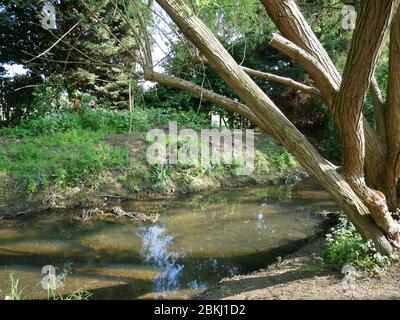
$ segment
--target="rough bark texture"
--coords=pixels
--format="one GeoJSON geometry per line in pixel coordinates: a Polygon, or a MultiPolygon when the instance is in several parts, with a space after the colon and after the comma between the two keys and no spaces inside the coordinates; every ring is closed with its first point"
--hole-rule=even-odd
{"type": "Polygon", "coordinates": [[[376,64],[379,57],[389,30],[389,26],[398,7],[399,1],[387,0],[375,1],[377,0],[364,0],[361,4],[361,10],[358,16],[356,29],[353,35],[352,43],[345,67],[341,87],[335,98],[334,109],[334,113],[337,113],[336,123],[341,137],[344,160],[343,161],[344,171],[346,175],[357,180],[363,178],[364,174],[365,143],[362,112],[365,100],[366,93],[370,85],[376,64]]]}
{"type": "Polygon", "coordinates": [[[383,97],[382,93],[379,87],[376,77],[374,75],[371,82],[371,87],[370,91],[373,102],[377,128],[376,130],[380,141],[383,145],[383,149],[387,149],[386,124],[385,114],[386,110],[385,101],[383,97]]]}
{"type": "Polygon", "coordinates": [[[284,37],[306,51],[319,61],[325,70],[336,83],[340,83],[341,79],[340,75],[332,61],[324,48],[306,21],[304,17],[293,0],[261,0],[269,15],[283,36],[284,37]]]}
{"type": "MultiPolygon", "coordinates": [[[[340,86],[342,80],[340,74],[327,53],[318,39],[311,29],[304,17],[293,0],[261,0],[267,10],[269,15],[283,36],[286,40],[287,44],[291,43],[292,48],[285,51],[284,42],[281,42],[279,47],[275,47],[286,54],[291,53],[290,57],[304,66],[318,86],[326,102],[332,113],[334,118],[338,117],[333,111],[333,103],[337,90],[340,86]],[[318,68],[315,68],[316,64],[311,62],[309,58],[304,59],[303,55],[305,51],[313,60],[318,62],[318,68]]],[[[372,187],[383,190],[382,181],[382,177],[384,173],[385,150],[378,138],[378,136],[372,129],[366,120],[364,124],[366,155],[365,161],[367,180],[372,187]]],[[[273,41],[272,46],[279,45],[273,41]]]]}
{"type": "Polygon", "coordinates": [[[386,199],[383,193],[369,188],[366,183],[364,177],[365,141],[362,112],[367,91],[370,85],[374,70],[392,21],[400,2],[391,0],[376,1],[372,0],[364,0],[361,4],[361,9],[348,56],[340,89],[335,98],[334,107],[334,113],[339,114],[335,120],[340,133],[343,153],[343,166],[342,171],[345,178],[370,210],[372,217],[380,228],[391,237],[395,237],[400,231],[400,226],[392,217],[387,205],[386,199]]]}
{"type": "Polygon", "coordinates": [[[321,96],[321,92],[317,89],[298,82],[292,79],[283,77],[268,73],[256,70],[246,67],[242,67],[245,72],[250,75],[256,77],[275,82],[280,83],[287,86],[288,87],[297,89],[309,94],[317,96],[321,96]]]}
{"type": "Polygon", "coordinates": [[[390,50],[389,71],[388,98],[386,112],[386,119],[388,155],[386,170],[386,183],[387,181],[386,192],[387,196],[392,208],[397,208],[400,206],[398,189],[400,172],[400,9],[398,11],[394,21],[391,32],[390,50]]]}
{"type": "Polygon", "coordinates": [[[392,251],[392,247],[382,232],[372,220],[368,209],[333,165],[320,156],[316,150],[283,114],[268,97],[243,70],[235,61],[205,25],[196,17],[182,0],[157,0],[189,40],[199,49],[219,75],[257,116],[264,124],[265,128],[291,152],[295,157],[335,198],[344,209],[351,220],[366,239],[372,239],[379,250],[387,254],[392,251]]]}

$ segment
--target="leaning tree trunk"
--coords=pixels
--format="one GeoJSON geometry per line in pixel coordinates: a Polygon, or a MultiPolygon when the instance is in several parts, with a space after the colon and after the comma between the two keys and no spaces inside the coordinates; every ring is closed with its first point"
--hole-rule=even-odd
{"type": "Polygon", "coordinates": [[[264,128],[286,147],[311,175],[315,177],[334,197],[345,211],[355,226],[360,231],[364,238],[373,240],[379,251],[388,254],[392,252],[392,247],[384,233],[371,218],[371,212],[360,197],[356,194],[343,176],[337,172],[336,167],[322,157],[308,141],[283,114],[277,107],[236,62],[200,19],[195,16],[183,0],[157,0],[185,35],[200,51],[220,76],[262,122],[264,128]]]}

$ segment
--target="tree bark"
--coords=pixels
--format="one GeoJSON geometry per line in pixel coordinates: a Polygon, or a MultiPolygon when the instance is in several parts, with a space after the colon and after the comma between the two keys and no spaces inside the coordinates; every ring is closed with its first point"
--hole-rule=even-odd
{"type": "Polygon", "coordinates": [[[369,188],[366,183],[364,177],[365,139],[362,113],[367,91],[370,85],[376,64],[382,49],[392,21],[400,2],[396,0],[384,0],[380,1],[370,0],[364,0],[361,4],[361,8],[344,71],[343,80],[339,91],[335,98],[334,107],[334,113],[337,113],[336,124],[339,129],[343,152],[343,165],[342,170],[345,178],[356,193],[363,201],[369,209],[373,218],[379,227],[392,238],[397,238],[400,231],[400,225],[393,219],[386,202],[386,198],[383,193],[369,188]]]}
{"type": "Polygon", "coordinates": [[[156,0],[159,3],[189,40],[199,49],[219,75],[259,118],[263,122],[266,129],[291,152],[296,159],[330,192],[346,212],[350,219],[366,240],[372,239],[378,250],[383,253],[388,254],[392,252],[392,247],[383,233],[372,220],[368,209],[344,179],[336,170],[335,166],[324,159],[306,139],[283,114],[269,98],[244,71],[235,61],[205,25],[196,17],[182,0],[156,0]]]}
{"type": "Polygon", "coordinates": [[[329,75],[336,83],[340,83],[341,78],[339,73],[326,51],[306,21],[306,20],[297,6],[294,0],[260,0],[264,6],[268,13],[268,14],[278,28],[283,37],[289,40],[312,55],[323,67],[329,75]]]}
{"type": "Polygon", "coordinates": [[[397,0],[364,0],[361,4],[361,10],[358,16],[356,29],[354,33],[350,50],[346,63],[340,90],[336,96],[333,109],[334,114],[338,114],[335,118],[341,139],[343,150],[343,169],[346,176],[353,180],[363,179],[364,175],[365,141],[362,112],[367,91],[370,85],[377,61],[380,55],[394,15],[400,2],[397,0]]]}
{"type": "Polygon", "coordinates": [[[386,119],[388,155],[386,170],[386,182],[387,180],[386,192],[389,201],[393,209],[400,207],[398,189],[400,173],[400,8],[395,17],[391,32],[389,68],[388,97],[386,113],[386,119]]]}
{"type": "MultiPolygon", "coordinates": [[[[260,0],[263,4],[271,18],[281,33],[287,40],[287,44],[291,43],[292,48],[287,48],[290,52],[284,51],[284,43],[280,43],[280,47],[276,47],[284,53],[291,53],[290,57],[304,66],[306,70],[312,77],[321,91],[324,98],[334,117],[337,117],[333,109],[333,101],[342,80],[340,74],[322,45],[310,27],[302,14],[293,0],[260,0]],[[302,64],[310,60],[307,56],[304,60],[304,52],[318,62],[318,68],[313,67],[316,63],[302,64]],[[293,51],[294,47],[297,50],[293,51]]],[[[384,187],[382,177],[385,171],[385,149],[378,137],[367,121],[363,121],[366,145],[366,156],[365,161],[367,180],[369,184],[373,187],[383,191],[384,187]]],[[[272,41],[273,46],[279,43],[272,41]]]]}

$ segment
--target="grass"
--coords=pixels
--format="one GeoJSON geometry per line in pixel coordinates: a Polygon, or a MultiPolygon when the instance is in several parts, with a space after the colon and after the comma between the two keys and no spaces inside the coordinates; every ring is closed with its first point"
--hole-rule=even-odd
{"type": "Polygon", "coordinates": [[[13,275],[14,274],[10,274],[10,286],[11,286],[9,295],[5,298],[8,300],[21,300],[23,299],[23,295],[22,294],[23,290],[21,289],[19,289],[19,279],[15,279],[13,275]]]}
{"type": "Polygon", "coordinates": [[[73,292],[65,297],[59,298],[62,300],[89,300],[93,295],[93,294],[87,291],[82,290],[78,290],[78,291],[73,292]]]}
{"type": "MultiPolygon", "coordinates": [[[[1,129],[0,135],[10,138],[19,139],[18,143],[12,143],[4,144],[0,150],[0,176],[9,176],[17,188],[28,194],[54,186],[61,188],[69,187],[88,183],[92,185],[97,183],[102,173],[109,168],[134,167],[126,148],[120,147],[115,147],[104,141],[104,137],[117,133],[127,133],[131,127],[133,135],[139,135],[147,130],[153,125],[164,125],[171,120],[175,120],[181,125],[194,128],[207,126],[206,119],[202,116],[194,117],[194,111],[180,112],[173,110],[135,108],[131,118],[134,126],[130,127],[130,112],[122,111],[116,112],[100,108],[94,109],[85,108],[80,112],[56,112],[24,120],[18,127],[1,129]]],[[[166,178],[164,172],[150,172],[154,177],[147,180],[155,180],[157,186],[164,187],[166,178]]],[[[137,189],[136,185],[131,185],[130,189],[137,189]]]]}
{"type": "Polygon", "coordinates": [[[40,136],[35,138],[26,138],[22,143],[8,144],[0,149],[0,168],[5,171],[10,173],[13,179],[28,193],[32,193],[41,188],[46,188],[52,184],[56,184],[62,187],[67,186],[72,186],[83,182],[86,177],[95,176],[107,167],[123,165],[126,161],[126,154],[120,149],[113,148],[102,141],[104,137],[105,133],[80,129],[74,129],[69,131],[40,136]]]}
{"type": "MultiPolygon", "coordinates": [[[[48,300],[88,300],[94,295],[88,291],[82,290],[78,290],[71,293],[65,296],[58,294],[54,291],[49,290],[47,297],[48,300]]],[[[5,296],[5,300],[26,300],[26,298],[23,294],[23,290],[19,288],[19,278],[14,278],[14,274],[10,274],[10,290],[9,295],[5,296]]]]}
{"type": "MultiPolygon", "coordinates": [[[[67,278],[70,273],[70,268],[71,264],[67,262],[64,266],[63,272],[59,274],[56,278],[56,289],[48,288],[47,291],[47,300],[87,300],[92,297],[92,293],[84,290],[77,290],[72,292],[67,295],[62,295],[59,291],[59,289],[64,287],[65,282],[67,278]]],[[[19,288],[20,282],[18,278],[14,278],[14,274],[10,272],[10,293],[4,298],[7,300],[26,300],[29,294],[23,294],[23,290],[19,288]]],[[[42,281],[39,281],[33,289],[42,287],[42,281]]]]}

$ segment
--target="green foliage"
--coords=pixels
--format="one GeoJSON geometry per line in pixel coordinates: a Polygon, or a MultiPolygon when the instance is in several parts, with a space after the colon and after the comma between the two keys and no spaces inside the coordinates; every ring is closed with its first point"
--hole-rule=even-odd
{"type": "Polygon", "coordinates": [[[288,167],[293,164],[294,164],[294,158],[286,149],[276,154],[272,157],[272,162],[278,170],[278,171],[282,172],[283,171],[288,167]]]}
{"type": "Polygon", "coordinates": [[[28,119],[21,122],[20,126],[13,128],[12,127],[4,128],[1,132],[3,136],[14,138],[19,138],[34,137],[42,135],[49,134],[57,132],[65,132],[65,131],[78,128],[80,125],[80,116],[76,113],[67,113],[62,112],[60,113],[53,113],[38,117],[28,119]]]}
{"type": "Polygon", "coordinates": [[[259,35],[263,33],[265,29],[271,26],[270,20],[260,2],[244,0],[203,0],[193,3],[196,12],[199,16],[208,26],[211,30],[225,38],[231,39],[239,34],[254,35],[259,35]]]}
{"type": "Polygon", "coordinates": [[[327,134],[326,138],[321,141],[321,146],[323,150],[324,156],[328,158],[329,160],[338,165],[340,165],[342,157],[341,146],[341,144],[339,136],[335,127],[334,122],[331,118],[328,122],[327,127],[327,134]]]}
{"type": "Polygon", "coordinates": [[[210,122],[207,118],[203,113],[196,113],[193,109],[183,110],[179,108],[158,108],[160,107],[150,109],[148,117],[152,125],[161,126],[166,124],[170,121],[175,121],[182,127],[195,129],[208,128],[210,127],[210,122]]]}
{"type": "MultiPolygon", "coordinates": [[[[78,290],[71,293],[66,296],[62,296],[62,295],[57,296],[56,292],[53,290],[49,289],[48,296],[48,300],[54,299],[55,300],[89,300],[93,295],[93,294],[87,291],[83,290],[78,290]]],[[[15,279],[13,274],[10,274],[10,291],[9,295],[5,298],[8,300],[25,300],[26,298],[22,295],[23,290],[19,288],[19,278],[15,279]]]]}
{"type": "Polygon", "coordinates": [[[157,165],[154,165],[150,167],[150,181],[154,184],[154,188],[157,190],[161,190],[165,188],[167,186],[171,176],[172,171],[171,167],[167,165],[162,167],[161,167],[157,165]]]}
{"type": "Polygon", "coordinates": [[[349,263],[359,268],[377,272],[382,268],[389,266],[392,260],[388,257],[382,255],[376,251],[375,247],[371,241],[365,242],[360,234],[349,220],[344,216],[340,216],[338,225],[330,230],[332,232],[326,235],[327,245],[326,255],[330,262],[342,264],[349,263]]]}
{"type": "MultiPolygon", "coordinates": [[[[0,149],[0,166],[4,172],[9,172],[12,176],[13,180],[17,182],[25,192],[32,193],[56,185],[61,188],[75,186],[90,180],[93,185],[97,179],[89,178],[98,176],[109,167],[127,167],[127,151],[123,148],[114,148],[102,140],[105,136],[114,133],[125,133],[129,132],[130,116],[129,112],[123,111],[112,111],[100,108],[95,109],[85,108],[80,112],[61,111],[49,113],[24,120],[19,127],[11,128],[4,128],[0,133],[5,136],[24,140],[20,143],[8,144],[0,149]]],[[[181,126],[194,128],[207,127],[207,119],[193,111],[179,112],[173,109],[164,110],[160,109],[144,109],[137,107],[132,114],[132,132],[137,133],[145,132],[154,125],[165,125],[170,121],[175,120],[181,126]]],[[[156,189],[162,189],[166,187],[171,168],[167,167],[161,169],[154,167],[150,169],[149,177],[134,177],[123,175],[119,179],[130,191],[138,191],[141,179],[147,180],[153,184],[156,189]]]]}
{"type": "Polygon", "coordinates": [[[0,67],[0,127],[6,125],[18,125],[22,119],[26,118],[35,113],[35,107],[32,103],[34,91],[35,91],[34,86],[41,81],[40,77],[30,74],[16,76],[12,78],[6,76],[2,73],[0,67]]]}
{"type": "Polygon", "coordinates": [[[23,143],[6,145],[0,151],[0,167],[11,173],[14,179],[23,186],[26,192],[31,193],[49,186],[55,183],[61,187],[78,185],[84,182],[86,177],[92,176],[93,177],[100,173],[106,167],[122,165],[125,160],[125,154],[122,150],[113,148],[102,141],[105,133],[87,131],[79,129],[75,129],[64,133],[56,133],[38,137],[25,139],[23,143]]]}
{"type": "Polygon", "coordinates": [[[273,140],[269,138],[264,144],[260,146],[262,151],[265,156],[265,159],[259,158],[263,155],[256,155],[256,164],[257,166],[257,161],[261,163],[267,161],[270,163],[270,167],[275,171],[282,172],[294,165],[295,165],[295,161],[292,155],[283,147],[279,145],[273,140]]]}
{"type": "Polygon", "coordinates": [[[89,300],[93,295],[93,294],[87,291],[83,290],[77,290],[79,291],[75,291],[65,297],[62,297],[62,296],[58,299],[56,300],[89,300]]]}
{"type": "MultiPolygon", "coordinates": [[[[130,81],[135,89],[136,84],[129,69],[135,59],[125,49],[134,51],[137,47],[132,28],[128,25],[137,23],[137,19],[132,19],[129,23],[124,20],[114,4],[121,10],[127,12],[127,8],[132,6],[129,1],[99,0],[88,0],[84,2],[79,0],[59,1],[49,1],[56,9],[57,29],[47,30],[41,26],[41,12],[46,0],[29,1],[13,0],[3,0],[0,4],[0,63],[20,64],[32,71],[32,74],[43,75],[47,86],[58,87],[72,95],[74,91],[89,92],[98,99],[105,108],[120,109],[127,109],[128,93],[128,85],[130,81]],[[111,27],[113,31],[123,42],[125,48],[120,47],[115,41],[93,17],[90,11],[101,17],[101,21],[111,27]],[[76,23],[75,28],[55,46],[51,49],[51,57],[31,59],[47,49],[65,34],[76,23]],[[61,75],[67,85],[60,86],[60,81],[53,79],[53,75],[61,75]],[[65,63],[59,62],[68,60],[75,63],[65,63]],[[128,66],[127,70],[118,66],[128,66]],[[110,63],[117,66],[110,68],[110,63]]],[[[40,77],[36,77],[34,83],[39,84],[44,82],[40,77]]],[[[18,92],[24,95],[30,93],[28,89],[18,92]]],[[[23,105],[13,106],[22,109],[23,105]]],[[[132,8],[129,9],[132,18],[132,8]]]]}
{"type": "MultiPolygon", "coordinates": [[[[123,133],[129,131],[131,113],[124,111],[112,111],[101,108],[92,109],[88,108],[84,108],[81,112],[74,112],[64,111],[47,113],[44,115],[31,118],[25,120],[17,127],[10,127],[0,130],[3,136],[14,138],[20,138],[33,137],[76,129],[77,130],[82,129],[112,133],[123,133]]],[[[152,125],[164,125],[171,121],[177,121],[179,125],[189,128],[202,128],[210,126],[207,119],[202,115],[196,115],[195,111],[179,112],[174,109],[163,110],[158,108],[154,109],[143,109],[137,106],[132,113],[132,131],[137,132],[148,130],[152,125]]]]}

